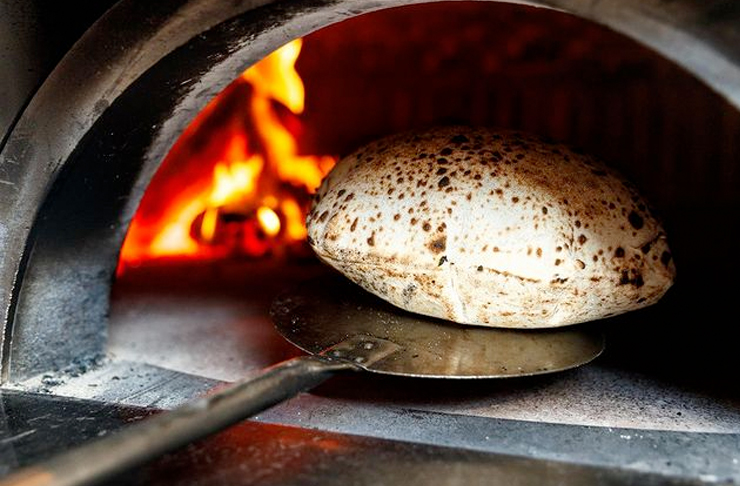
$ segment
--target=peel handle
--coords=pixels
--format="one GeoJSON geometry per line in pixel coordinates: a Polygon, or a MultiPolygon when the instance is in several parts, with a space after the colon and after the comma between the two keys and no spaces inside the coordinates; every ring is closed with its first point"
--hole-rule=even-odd
{"type": "Polygon", "coordinates": [[[357,368],[351,361],[334,359],[321,355],[297,357],[270,367],[257,376],[242,380],[173,410],[125,427],[114,433],[63,453],[35,466],[31,466],[7,477],[0,482],[0,486],[85,486],[95,484],[225,428],[318,385],[337,372],[357,368]]]}

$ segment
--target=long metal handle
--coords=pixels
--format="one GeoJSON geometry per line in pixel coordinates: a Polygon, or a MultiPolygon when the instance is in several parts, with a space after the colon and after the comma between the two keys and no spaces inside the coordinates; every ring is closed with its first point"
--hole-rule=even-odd
{"type": "Polygon", "coordinates": [[[109,436],[61,454],[42,464],[28,468],[6,478],[0,486],[78,486],[95,484],[224,428],[320,384],[337,371],[355,369],[355,365],[346,360],[335,360],[322,356],[303,356],[283,362],[268,369],[258,376],[237,382],[217,392],[180,407],[129,426],[109,436]]]}

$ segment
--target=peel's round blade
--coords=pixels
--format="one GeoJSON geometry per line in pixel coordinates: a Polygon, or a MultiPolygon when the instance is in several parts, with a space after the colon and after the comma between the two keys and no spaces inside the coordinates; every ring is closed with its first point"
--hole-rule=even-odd
{"type": "Polygon", "coordinates": [[[549,330],[512,330],[460,325],[446,321],[413,314],[397,308],[367,292],[341,276],[331,275],[310,280],[279,297],[272,303],[271,314],[278,331],[295,346],[311,354],[316,354],[354,336],[369,336],[390,341],[400,346],[399,350],[383,359],[363,367],[369,371],[404,376],[450,378],[493,378],[542,374],[565,370],[587,363],[600,355],[604,348],[604,337],[600,328],[593,323],[549,330]]]}

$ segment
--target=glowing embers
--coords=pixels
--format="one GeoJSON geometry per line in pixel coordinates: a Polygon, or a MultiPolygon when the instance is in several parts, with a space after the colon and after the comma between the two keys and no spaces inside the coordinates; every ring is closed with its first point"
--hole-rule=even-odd
{"type": "Polygon", "coordinates": [[[337,160],[333,156],[300,154],[298,138],[302,131],[300,116],[304,109],[305,94],[303,82],[294,67],[303,43],[299,39],[284,46],[249,69],[204,109],[186,130],[170,152],[152,181],[133,220],[121,252],[119,271],[129,264],[162,257],[215,258],[240,256],[258,257],[304,251],[305,217],[310,195],[337,160]]]}

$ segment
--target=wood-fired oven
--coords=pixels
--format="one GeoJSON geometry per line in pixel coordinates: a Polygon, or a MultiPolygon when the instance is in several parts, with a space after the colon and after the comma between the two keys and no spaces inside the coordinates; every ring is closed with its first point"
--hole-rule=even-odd
{"type": "MultiPolygon", "coordinates": [[[[78,22],[83,35],[56,60],[42,32],[37,50],[51,56],[37,73],[0,76],[7,102],[0,118],[0,355],[6,416],[0,446],[0,474],[130,420],[170,407],[299,353],[274,332],[267,312],[271,299],[296,282],[326,272],[305,243],[304,216],[313,190],[337,159],[373,138],[415,128],[451,123],[523,130],[578,146],[626,174],[652,202],[666,225],[678,273],[676,284],[657,306],[607,320],[606,354],[584,368],[550,376],[466,383],[360,376],[343,377],[259,415],[254,420],[145,470],[135,480],[176,484],[222,483],[402,482],[411,472],[426,481],[577,482],[740,482],[740,398],[734,386],[733,293],[737,270],[734,240],[740,221],[740,11],[731,1],[531,1],[525,2],[312,0],[208,2],[120,0],[99,16],[94,8],[78,22]],[[71,430],[73,421],[89,420],[96,426],[46,448],[28,443],[53,431],[32,426],[53,414],[71,430]],[[196,458],[223,450],[211,466],[196,458]],[[294,448],[294,464],[274,441],[294,448]],[[372,454],[384,457],[384,466],[374,470],[372,454]],[[107,407],[124,410],[112,420],[107,407]]],[[[33,26],[43,16],[7,2],[2,67],[24,73],[36,63],[17,25],[33,26]]]]}

